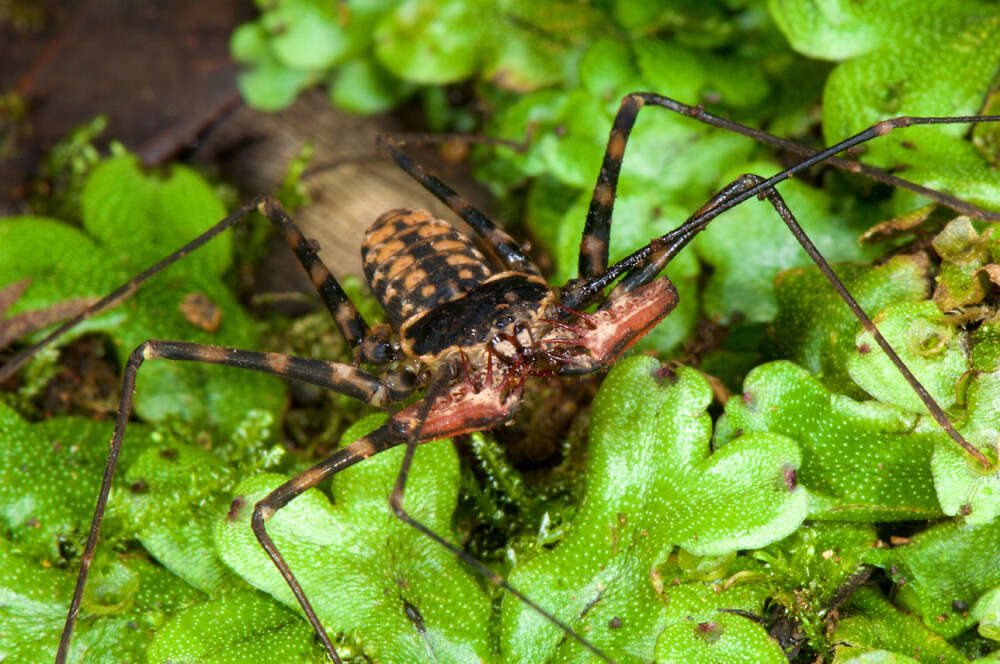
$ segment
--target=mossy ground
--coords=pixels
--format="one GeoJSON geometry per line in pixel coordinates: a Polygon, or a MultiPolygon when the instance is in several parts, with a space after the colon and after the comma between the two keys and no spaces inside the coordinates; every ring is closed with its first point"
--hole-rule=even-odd
{"type": "MultiPolygon", "coordinates": [[[[996,662],[1000,480],[971,461],[931,422],[853,319],[764,203],[749,203],[719,219],[668,270],[682,295],[682,306],[606,377],[597,396],[542,384],[522,415],[523,438],[556,438],[531,468],[505,460],[493,434],[426,445],[418,454],[406,502],[411,511],[480,557],[620,662],[816,662],[996,662]],[[699,369],[678,367],[677,357],[700,362],[699,369]],[[693,337],[714,329],[708,345],[693,337]]],[[[255,63],[242,84],[251,101],[270,108],[289,102],[303,85],[326,81],[334,102],[357,111],[383,110],[417,94],[434,123],[519,140],[534,126],[526,154],[501,149],[477,156],[479,175],[521,219],[521,230],[552,258],[554,283],[573,277],[583,219],[618,99],[634,89],[652,89],[806,141],[832,142],[888,114],[972,114],[987,104],[1000,52],[995,5],[938,0],[811,3],[802,1],[663,3],[348,2],[346,14],[306,0],[278,2],[233,37],[234,54],[255,63]],[[444,105],[441,84],[469,78],[489,117],[444,105]],[[815,136],[821,92],[823,139],[815,136]]],[[[231,369],[153,362],[140,373],[136,405],[71,657],[72,661],[279,662],[324,660],[282,581],[257,546],[245,522],[254,499],[325,452],[376,424],[348,399],[295,392],[278,380],[231,369]]],[[[271,529],[348,662],[577,662],[593,658],[511,597],[502,596],[428,540],[391,518],[386,500],[398,463],[398,449],[353,468],[279,512],[271,529]]],[[[913,225],[897,217],[926,201],[823,170],[780,189],[844,280],[967,438],[990,454],[1000,433],[1000,357],[996,318],[1000,247],[995,225],[937,211],[913,225]],[[895,216],[876,247],[854,241],[864,230],[895,216]]],[[[81,366],[47,352],[0,395],[0,660],[44,661],[53,655],[105,455],[113,396],[75,398],[69,415],[50,416],[51,377],[81,366]]],[[[148,175],[126,154],[104,159],[84,151],[67,197],[33,216],[0,220],[0,286],[33,279],[9,315],[106,292],[221,217],[225,207],[202,177],[180,166],[148,175]]],[[[145,338],[171,338],[347,359],[319,314],[291,321],[250,317],[231,288],[232,238],[225,237],[173,268],[119,307],[91,320],[75,333],[115,366],[145,338]],[[222,323],[212,331],[181,306],[194,293],[218,306],[222,323]]],[[[751,142],[646,108],[628,145],[612,234],[613,260],[679,223],[721,185],[742,172],[777,172],[775,159],[751,142]]],[[[991,208],[1000,208],[993,129],[944,128],[890,136],[867,147],[871,162],[991,208]]]]}

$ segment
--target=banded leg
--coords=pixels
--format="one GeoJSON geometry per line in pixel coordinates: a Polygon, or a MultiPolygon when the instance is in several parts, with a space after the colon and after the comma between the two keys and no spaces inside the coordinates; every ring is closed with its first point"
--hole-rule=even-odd
{"type": "MultiPolygon", "coordinates": [[[[957,431],[940,406],[909,369],[836,275],[829,264],[805,233],[777,191],[773,189],[767,189],[764,194],[792,233],[838,294],[888,357],[944,431],[961,447],[985,468],[990,468],[992,464],[982,452],[970,443],[957,431]]],[[[756,177],[762,182],[762,178],[756,177]]]]}
{"type": "Polygon", "coordinates": [[[360,313],[318,255],[315,243],[307,240],[278,201],[270,197],[262,197],[257,207],[258,211],[269,220],[281,234],[305,270],[341,332],[352,348],[359,350],[364,360],[374,364],[383,364],[394,359],[394,354],[386,334],[374,334],[360,313]]]}
{"type": "Polygon", "coordinates": [[[824,150],[816,151],[788,140],[706,113],[701,107],[693,107],[664,96],[652,93],[638,92],[624,97],[614,120],[608,143],[587,216],[579,257],[579,278],[592,281],[603,274],[608,264],[608,248],[612,212],[622,160],[628,139],[639,111],[646,104],[658,106],[692,118],[704,123],[736,132],[806,156],[803,161],[767,180],[760,189],[730,202],[715,212],[719,213],[811,166],[826,161],[837,167],[866,175],[881,182],[916,192],[962,213],[985,219],[1000,219],[1000,214],[989,212],[953,197],[921,186],[857,162],[836,157],[838,153],[901,127],[932,124],[962,124],[1000,121],[1000,116],[918,117],[903,116],[884,120],[824,150]]]}
{"type": "Polygon", "coordinates": [[[450,542],[410,515],[403,506],[405,487],[416,449],[420,441],[423,425],[436,397],[442,392],[452,378],[458,374],[458,368],[444,365],[433,378],[421,407],[406,440],[406,448],[394,488],[389,498],[389,504],[396,517],[442,546],[485,578],[492,584],[508,592],[562,631],[568,637],[576,641],[607,664],[616,664],[615,660],[592,644],[565,623],[512,586],[501,576],[454,544],[450,542]]]}
{"type": "Polygon", "coordinates": [[[101,525],[132,405],[138,368],[148,359],[164,359],[219,364],[295,378],[326,387],[374,405],[380,405],[394,399],[405,399],[414,388],[394,384],[388,379],[384,383],[373,376],[348,365],[273,353],[264,353],[185,342],[149,340],[140,345],[130,354],[125,367],[121,400],[100,490],[84,551],[82,555],[77,581],[56,655],[55,664],[63,664],[66,660],[71,637],[78,614],[89,569],[92,564],[101,525]]]}
{"type": "Polygon", "coordinates": [[[647,284],[657,277],[671,260],[693,239],[696,234],[705,228],[713,217],[694,225],[692,220],[702,218],[709,212],[762,181],[757,175],[744,174],[726,186],[717,193],[677,229],[669,234],[672,239],[668,242],[660,242],[660,246],[639,264],[632,268],[614,288],[606,299],[605,304],[621,293],[628,292],[647,284]]]}
{"type": "Polygon", "coordinates": [[[761,188],[769,181],[755,174],[745,174],[717,194],[693,216],[675,230],[650,244],[645,258],[634,266],[609,296],[609,300],[619,293],[635,289],[654,279],[670,260],[699,232],[705,229],[717,210],[727,209],[733,200],[743,200],[746,192],[757,192],[769,201],[791,232],[831,285],[862,325],[874,338],[944,431],[961,447],[987,469],[992,465],[983,453],[969,443],[954,427],[940,406],[908,368],[845,286],[799,224],[779,193],[773,188],[761,188]]]}
{"type": "MultiPolygon", "coordinates": [[[[573,283],[565,302],[573,302],[578,307],[584,307],[591,302],[608,286],[620,277],[643,263],[649,256],[667,245],[677,242],[681,234],[696,226],[705,224],[723,212],[755,196],[766,196],[765,192],[781,182],[812,166],[827,161],[838,153],[899,128],[918,125],[987,122],[1000,121],[1000,115],[990,116],[939,117],[920,117],[902,116],[884,120],[834,145],[816,153],[811,157],[776,174],[708,209],[703,207],[702,212],[689,219],[683,226],[660,237],[609,267],[602,273],[587,279],[579,278],[573,283]]],[[[610,216],[597,226],[610,225],[610,216]]],[[[581,243],[581,255],[586,248],[581,243]]],[[[634,93],[631,97],[648,93],[634,93]]]]}
{"type": "Polygon", "coordinates": [[[147,280],[210,241],[227,229],[244,220],[253,211],[260,211],[280,232],[308,273],[341,331],[353,348],[363,344],[367,360],[375,363],[384,362],[391,358],[392,351],[387,342],[363,343],[370,330],[358,311],[317,255],[313,246],[303,236],[277,200],[267,196],[258,196],[240,207],[173,253],[148,268],[66,321],[40,341],[10,358],[0,369],[0,382],[6,380],[37,352],[80,323],[128,298],[147,280]]]}
{"type": "Polygon", "coordinates": [[[437,177],[428,173],[402,150],[402,143],[393,137],[386,135],[380,135],[376,142],[378,149],[388,154],[398,166],[465,221],[482,238],[495,250],[504,263],[509,269],[535,275],[540,275],[540,271],[531,259],[524,254],[519,246],[511,237],[484,214],[473,206],[437,177]]]}
{"type": "MultiPolygon", "coordinates": [[[[251,519],[252,529],[259,542],[281,574],[297,599],[316,635],[335,664],[341,664],[341,660],[303,589],[275,544],[266,531],[266,522],[279,510],[301,494],[334,474],[359,462],[405,441],[415,449],[420,440],[421,430],[434,402],[458,372],[449,364],[445,364],[433,377],[415,418],[407,431],[401,431],[390,422],[332,455],[323,461],[278,487],[255,505],[251,519]]],[[[403,461],[407,473],[413,456],[410,452],[403,461]]]]}
{"type": "Polygon", "coordinates": [[[336,473],[400,443],[391,436],[388,425],[384,425],[377,430],[339,450],[326,459],[280,486],[255,505],[251,519],[252,529],[258,541],[277,568],[297,599],[316,635],[335,664],[341,664],[341,660],[305,593],[278,549],[266,531],[266,522],[280,509],[304,492],[336,473]]]}
{"type": "MultiPolygon", "coordinates": [[[[854,160],[831,156],[826,161],[831,165],[839,169],[862,175],[879,182],[894,187],[908,190],[930,199],[961,214],[984,220],[1000,220],[1000,213],[983,209],[959,198],[898,177],[885,171],[854,160]]],[[[705,124],[727,130],[808,158],[818,154],[819,150],[799,144],[791,140],[720,117],[707,112],[700,106],[691,106],[661,95],[650,93],[638,93],[644,95],[646,103],[656,105],[689,117],[705,124]]],[[[944,120],[953,120],[957,123],[988,121],[998,121],[997,116],[972,116],[968,117],[940,118],[944,120]]]]}

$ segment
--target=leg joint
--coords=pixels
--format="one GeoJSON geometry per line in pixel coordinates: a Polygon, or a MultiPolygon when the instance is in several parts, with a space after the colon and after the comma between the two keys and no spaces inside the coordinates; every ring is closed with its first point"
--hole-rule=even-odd
{"type": "Polygon", "coordinates": [[[284,209],[280,202],[276,199],[267,195],[260,195],[253,199],[252,204],[257,211],[269,219],[273,219],[283,215],[284,209]]]}
{"type": "Polygon", "coordinates": [[[403,498],[403,493],[396,488],[391,493],[388,499],[389,505],[395,516],[401,520],[408,522],[410,519],[402,504],[403,498]]]}
{"type": "Polygon", "coordinates": [[[126,363],[126,367],[133,367],[137,369],[146,359],[153,359],[159,357],[154,340],[147,340],[138,345],[130,354],[126,363]]]}
{"type": "Polygon", "coordinates": [[[263,531],[265,522],[271,518],[276,510],[269,505],[265,504],[265,501],[260,501],[255,504],[251,518],[251,526],[255,532],[263,531]]]}
{"type": "Polygon", "coordinates": [[[413,373],[403,370],[393,370],[385,374],[380,391],[384,391],[385,396],[384,399],[389,402],[399,402],[409,397],[416,389],[418,385],[417,377],[413,373]]]}
{"type": "Polygon", "coordinates": [[[383,365],[395,360],[398,355],[398,343],[394,342],[391,329],[387,326],[381,324],[373,327],[370,334],[365,338],[357,349],[363,360],[372,364],[383,365]]]}
{"type": "Polygon", "coordinates": [[[739,183],[746,187],[750,187],[758,185],[765,181],[763,177],[753,173],[743,173],[738,179],[739,183]]]}

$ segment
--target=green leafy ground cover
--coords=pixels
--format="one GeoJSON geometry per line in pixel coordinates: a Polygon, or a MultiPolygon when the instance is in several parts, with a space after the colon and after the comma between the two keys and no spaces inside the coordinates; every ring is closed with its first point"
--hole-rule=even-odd
{"type": "MultiPolygon", "coordinates": [[[[1000,632],[1000,478],[969,460],[936,426],[764,203],[751,202],[723,216],[668,268],[684,301],[635,354],[610,370],[592,407],[581,413],[567,435],[568,461],[523,475],[503,458],[490,435],[473,437],[473,473],[447,440],[420,449],[406,497],[410,512],[469,549],[619,662],[996,662],[1000,632]],[[728,332],[693,369],[661,362],[689,356],[698,317],[728,332]]],[[[303,86],[326,81],[335,104],[367,113],[419,96],[434,123],[460,128],[482,121],[488,134],[520,140],[534,124],[530,148],[479,155],[479,173],[552,260],[554,283],[572,276],[586,207],[618,99],[634,89],[654,90],[805,141],[831,142],[888,114],[972,114],[985,104],[1000,57],[1000,14],[994,5],[940,0],[847,2],[613,2],[600,4],[448,1],[324,3],[290,0],[264,6],[262,17],[233,35],[234,54],[252,63],[241,84],[250,101],[271,109],[290,102],[303,86]],[[447,106],[441,84],[467,81],[489,112],[485,118],[447,106]],[[808,135],[821,118],[823,139],[808,135]]],[[[301,427],[280,380],[222,368],[151,361],[140,373],[135,409],[70,660],[78,662],[269,662],[324,661],[289,592],[249,532],[252,502],[313,460],[280,444],[287,435],[321,447],[346,419],[344,445],[379,423],[343,399],[330,400],[320,422],[301,427]]],[[[385,501],[400,459],[396,449],[349,469],[279,512],[269,526],[347,662],[589,662],[595,659],[512,597],[499,594],[442,550],[392,517],[385,501]]],[[[995,225],[936,212],[914,228],[896,229],[878,246],[855,241],[864,229],[922,204],[916,197],[826,172],[781,186],[782,193],[851,289],[966,437],[992,455],[1000,432],[1000,345],[995,298],[1000,250],[995,225]]],[[[68,370],[48,353],[0,400],[0,662],[47,661],[54,654],[107,444],[111,423],[78,416],[45,417],[45,384],[68,370]]],[[[143,173],[128,155],[103,160],[82,179],[78,202],[58,215],[0,219],[0,286],[32,278],[10,315],[105,292],[224,215],[223,205],[202,178],[178,165],[164,174],[143,173]]],[[[225,281],[233,260],[232,238],[223,237],[159,277],[121,306],[90,321],[77,332],[101,335],[118,364],[140,341],[154,337],[312,354],[328,332],[314,319],[254,322],[225,281]],[[221,326],[211,332],[182,315],[181,302],[196,292],[221,308],[221,326]]],[[[625,160],[613,231],[612,259],[667,231],[738,173],[779,171],[773,157],[752,143],[653,108],[642,112],[625,160]]],[[[867,149],[868,158],[914,179],[998,209],[995,130],[939,127],[886,137],[867,149]]],[[[337,345],[321,351],[344,360],[337,345]]]]}

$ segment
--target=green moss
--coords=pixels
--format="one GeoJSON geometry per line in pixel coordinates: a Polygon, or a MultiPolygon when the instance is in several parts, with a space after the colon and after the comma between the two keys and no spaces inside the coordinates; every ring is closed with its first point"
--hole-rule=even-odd
{"type": "MultiPolygon", "coordinates": [[[[521,590],[619,661],[782,661],[779,626],[797,625],[794,662],[995,661],[997,470],[980,468],[928,419],[907,386],[885,367],[860,325],[806,260],[768,205],[751,202],[719,218],[667,271],[681,292],[681,304],[641,347],[662,360],[684,348],[694,359],[728,333],[725,349],[700,365],[723,381],[647,357],[626,358],[610,371],[592,410],[579,412],[569,438],[589,438],[586,463],[516,472],[484,437],[473,442],[487,488],[460,467],[450,442],[427,443],[418,452],[406,499],[408,509],[450,540],[483,554],[521,590]],[[909,581],[891,603],[875,588],[856,585],[877,564],[876,578],[909,581]]],[[[995,6],[970,2],[871,0],[867,3],[782,1],[526,2],[352,0],[343,3],[285,0],[262,6],[262,17],[233,34],[233,55],[250,65],[239,85],[253,105],[278,109],[311,84],[327,84],[332,101],[357,113],[387,110],[416,95],[435,125],[521,141],[533,129],[527,151],[477,149],[480,177],[523,221],[523,231],[550,260],[555,284],[574,277],[586,210],[620,96],[641,88],[659,92],[777,132],[832,141],[890,114],[974,113],[984,102],[998,61],[995,6]],[[450,108],[447,84],[460,83],[480,101],[475,110],[450,108]]],[[[278,425],[309,449],[320,448],[363,411],[343,397],[285,416],[281,382],[231,369],[156,362],[142,370],[131,424],[71,658],[93,661],[324,661],[297,604],[245,524],[253,501],[317,459],[273,445],[278,425]]],[[[398,449],[357,465],[279,512],[268,525],[347,662],[584,662],[594,658],[512,596],[500,594],[431,541],[394,520],[385,502],[400,464],[398,449]]],[[[864,228],[925,202],[824,171],[778,187],[822,251],[970,440],[990,455],[998,437],[996,304],[990,281],[999,255],[995,225],[937,214],[874,248],[854,244],[864,228]]],[[[74,298],[101,296],[225,214],[210,186],[186,168],[145,174],[129,156],[104,161],[86,146],[86,131],[55,166],[71,185],[59,208],[0,223],[0,285],[34,278],[11,315],[74,298]]],[[[0,410],[1,596],[0,660],[35,661],[55,648],[111,425],[72,417],[29,423],[57,361],[49,357],[10,402],[32,407],[0,410]]],[[[642,111],[627,150],[617,200],[610,255],[618,259],[677,225],[721,186],[744,171],[769,175],[781,167],[752,142],[651,107],[642,111]]],[[[326,317],[271,324],[265,341],[224,283],[235,249],[225,235],[164,273],[130,300],[77,328],[106,338],[117,362],[145,338],[172,338],[347,359],[342,342],[330,343],[326,317]],[[190,292],[204,293],[222,310],[222,327],[211,333],[183,318],[178,303],[190,292]]],[[[867,145],[863,158],[996,209],[1000,202],[989,131],[953,127],[901,131],[867,145]]],[[[345,434],[345,443],[382,421],[364,418],[345,434]]],[[[360,303],[369,321],[378,317],[367,298],[360,303]]]]}

